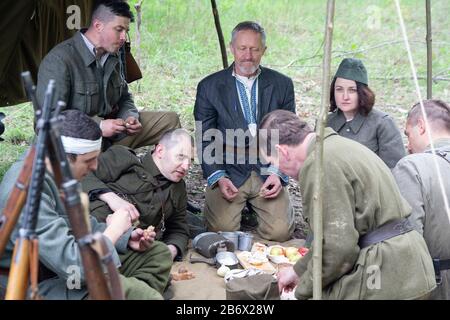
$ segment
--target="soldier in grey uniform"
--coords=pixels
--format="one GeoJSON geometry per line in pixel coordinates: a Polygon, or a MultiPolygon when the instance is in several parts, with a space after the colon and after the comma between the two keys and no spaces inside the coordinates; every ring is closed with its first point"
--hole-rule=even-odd
{"type": "Polygon", "coordinates": [[[368,86],[368,79],[367,72],[361,60],[353,58],[346,58],[341,63],[331,84],[330,95],[330,111],[332,112],[328,117],[328,126],[330,127],[340,135],[359,142],[373,151],[392,169],[395,165],[405,154],[405,150],[400,131],[391,117],[387,114],[373,108],[375,101],[375,95],[368,86]]]}
{"type": "Polygon", "coordinates": [[[450,108],[448,104],[440,100],[425,100],[424,105],[428,122],[425,122],[419,102],[413,106],[407,117],[405,133],[408,139],[408,149],[411,154],[400,160],[393,171],[403,197],[408,201],[413,210],[409,219],[415,227],[424,237],[431,255],[433,259],[438,287],[431,293],[431,299],[450,299],[450,225],[449,206],[446,210],[445,196],[448,204],[450,200],[450,108]],[[445,194],[444,195],[440,185],[436,163],[442,176],[445,194]],[[432,153],[428,132],[430,133],[436,153],[432,153]]]}

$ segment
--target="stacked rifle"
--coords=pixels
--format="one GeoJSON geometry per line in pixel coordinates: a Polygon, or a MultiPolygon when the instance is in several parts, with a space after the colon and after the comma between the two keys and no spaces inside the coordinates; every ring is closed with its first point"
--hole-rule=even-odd
{"type": "Polygon", "coordinates": [[[57,184],[64,195],[63,199],[72,229],[80,250],[89,297],[96,300],[125,299],[120,285],[118,272],[112,260],[112,256],[101,233],[92,234],[89,223],[89,208],[87,194],[80,194],[80,184],[73,177],[61,140],[59,126],[60,121],[59,113],[65,103],[59,101],[53,113],[51,111],[55,101],[55,82],[51,79],[46,91],[42,109],[38,106],[35,96],[35,88],[29,72],[24,72],[22,76],[26,93],[29,99],[33,104],[37,119],[36,128],[38,133],[36,141],[29,150],[18,178],[7,202],[0,220],[0,258],[3,253],[23,209],[23,220],[15,245],[8,279],[8,283],[5,299],[10,300],[22,300],[27,298],[27,290],[30,286],[31,299],[38,299],[38,271],[39,263],[38,238],[36,232],[36,227],[41,199],[42,188],[46,171],[45,158],[49,158],[57,184]],[[108,281],[102,267],[102,262],[106,266],[108,273],[108,281]]]}

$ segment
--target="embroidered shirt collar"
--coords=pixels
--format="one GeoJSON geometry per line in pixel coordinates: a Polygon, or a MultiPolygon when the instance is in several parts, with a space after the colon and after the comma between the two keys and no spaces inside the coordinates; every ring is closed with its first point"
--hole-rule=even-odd
{"type": "Polygon", "coordinates": [[[249,82],[253,83],[259,76],[261,73],[261,69],[259,66],[258,68],[255,75],[254,75],[250,77],[242,76],[236,73],[234,68],[233,66],[232,72],[232,76],[234,77],[245,84],[246,84],[249,82]]]}

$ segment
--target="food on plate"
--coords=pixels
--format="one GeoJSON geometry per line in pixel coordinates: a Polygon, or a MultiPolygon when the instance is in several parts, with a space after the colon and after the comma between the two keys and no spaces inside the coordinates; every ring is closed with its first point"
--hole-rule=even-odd
{"type": "Polygon", "coordinates": [[[303,256],[299,255],[301,254],[297,252],[296,254],[291,254],[288,258],[291,263],[295,263],[303,256]]]}
{"type": "Polygon", "coordinates": [[[299,248],[293,247],[289,247],[285,248],[285,256],[289,258],[292,254],[293,255],[299,254],[298,249],[299,248]]]}
{"type": "Polygon", "coordinates": [[[255,242],[252,247],[251,252],[258,252],[262,254],[267,255],[267,247],[266,245],[259,242],[255,242]]]}
{"type": "Polygon", "coordinates": [[[268,262],[266,255],[259,252],[252,252],[248,257],[248,261],[251,265],[256,266],[260,266],[265,263],[268,262]]]}
{"type": "Polygon", "coordinates": [[[298,253],[299,252],[301,256],[304,256],[308,253],[309,249],[305,247],[302,247],[298,249],[298,253]]]}
{"type": "Polygon", "coordinates": [[[283,247],[279,246],[272,246],[270,250],[269,254],[273,256],[284,256],[284,251],[283,247]]]}

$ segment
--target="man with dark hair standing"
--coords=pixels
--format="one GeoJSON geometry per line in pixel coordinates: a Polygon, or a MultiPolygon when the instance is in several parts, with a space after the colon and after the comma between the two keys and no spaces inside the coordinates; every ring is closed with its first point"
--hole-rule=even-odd
{"type": "MultiPolygon", "coordinates": [[[[36,231],[39,241],[39,257],[40,265],[39,294],[48,299],[84,299],[88,297],[81,257],[77,241],[73,235],[64,204],[60,198],[58,188],[54,179],[50,162],[46,158],[46,172],[39,209],[36,231]],[[75,277],[78,273],[80,286],[69,286],[70,277],[75,277]]],[[[142,229],[131,229],[131,216],[127,210],[121,209],[108,216],[107,223],[99,223],[94,217],[90,217],[89,222],[93,232],[101,232],[112,255],[113,261],[119,268],[122,286],[126,299],[162,299],[161,295],[168,282],[170,268],[172,263],[169,251],[166,246],[159,242],[152,242],[144,233],[142,229]]],[[[66,110],[61,114],[64,118],[61,127],[61,138],[73,176],[78,181],[97,168],[97,158],[100,152],[101,142],[101,130],[93,120],[83,113],[77,110],[66,110]]],[[[0,212],[5,204],[20,172],[24,160],[19,160],[6,173],[0,187],[0,212]]],[[[0,260],[0,270],[4,270],[9,267],[13,253],[14,246],[24,215],[22,215],[13,232],[3,255],[0,260]]],[[[4,276],[0,274],[0,286],[4,286],[7,280],[4,276]]]]}
{"type": "Polygon", "coordinates": [[[294,228],[293,211],[290,204],[288,190],[282,186],[287,184],[288,178],[280,174],[276,168],[262,166],[256,150],[256,132],[262,117],[272,110],[283,109],[295,112],[295,103],[293,83],[291,79],[273,70],[260,66],[260,62],[266,50],[266,35],[264,29],[256,22],[247,21],[239,23],[233,30],[230,46],[235,62],[227,69],[215,73],[202,80],[198,85],[194,113],[196,125],[198,149],[202,163],[203,174],[208,183],[204,212],[208,229],[215,231],[237,231],[240,227],[242,210],[248,203],[258,216],[257,234],[266,239],[280,241],[285,241],[291,237],[294,228]],[[212,141],[208,138],[209,132],[215,132],[222,137],[216,136],[212,141]],[[207,154],[212,146],[216,146],[215,154],[207,154]],[[229,138],[229,132],[234,132],[234,137],[229,138]]]}
{"type": "MultiPolygon", "coordinates": [[[[326,128],[324,138],[324,169],[323,234],[322,295],[324,299],[424,299],[436,287],[432,262],[423,237],[410,226],[406,218],[410,215],[411,209],[401,196],[390,170],[383,161],[371,151],[357,142],[340,136],[332,129],[326,128]]],[[[313,211],[316,160],[314,151],[316,135],[307,124],[294,114],[280,109],[269,114],[262,120],[261,130],[267,129],[267,139],[262,135],[261,141],[267,140],[269,147],[265,156],[269,162],[278,164],[280,171],[298,180],[302,194],[303,213],[311,222],[313,218],[313,211]]],[[[312,297],[313,287],[312,264],[311,259],[314,253],[313,248],[292,267],[281,269],[278,275],[279,291],[296,289],[295,294],[298,299],[307,299],[312,297]]]]}
{"type": "Polygon", "coordinates": [[[427,121],[423,115],[420,103],[414,104],[407,117],[405,133],[408,139],[408,149],[411,154],[400,160],[394,169],[393,173],[403,197],[408,201],[412,208],[412,213],[409,219],[417,231],[421,233],[424,237],[433,260],[438,287],[432,293],[430,299],[450,300],[450,210],[449,206],[450,198],[450,108],[448,104],[440,100],[427,100],[423,102],[425,110],[427,121]],[[435,150],[434,155],[431,149],[431,142],[433,142],[435,150]],[[439,167],[440,177],[437,171],[439,167]]]}
{"type": "Polygon", "coordinates": [[[155,144],[163,132],[169,129],[181,127],[177,113],[171,112],[138,112],[128,88],[124,75],[124,69],[119,57],[118,52],[125,42],[130,23],[133,19],[133,15],[128,4],[122,0],[99,1],[93,10],[90,26],[77,32],[73,37],[55,46],[42,61],[38,72],[37,95],[38,103],[42,105],[46,87],[50,79],[54,79],[56,83],[56,93],[57,99],[66,102],[68,108],[77,109],[93,117],[100,126],[104,140],[103,150],[113,144],[120,144],[135,148],[155,144]]]}

